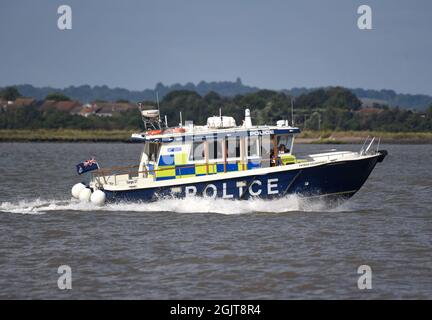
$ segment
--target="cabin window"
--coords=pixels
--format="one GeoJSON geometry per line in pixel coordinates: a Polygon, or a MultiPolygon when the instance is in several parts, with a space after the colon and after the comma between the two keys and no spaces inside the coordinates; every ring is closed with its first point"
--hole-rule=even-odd
{"type": "Polygon", "coordinates": [[[192,148],[190,155],[189,160],[203,160],[205,159],[204,142],[202,141],[197,141],[192,143],[192,148]]]}
{"type": "Polygon", "coordinates": [[[264,167],[269,167],[270,165],[270,158],[272,157],[273,151],[273,144],[270,135],[265,135],[260,137],[261,153],[261,166],[264,167]]]}
{"type": "Polygon", "coordinates": [[[277,145],[279,154],[290,154],[291,152],[292,139],[292,135],[279,135],[281,136],[277,136],[277,145]]]}
{"type": "Polygon", "coordinates": [[[239,158],[240,156],[240,137],[231,137],[229,138],[228,138],[226,143],[227,149],[227,157],[230,158],[239,158]]]}
{"type": "Polygon", "coordinates": [[[261,136],[261,154],[263,159],[265,158],[269,158],[270,156],[270,154],[273,150],[273,142],[269,135],[265,135],[267,136],[261,136]]]}
{"type": "Polygon", "coordinates": [[[223,151],[222,147],[223,145],[221,140],[209,140],[209,159],[214,159],[212,160],[218,159],[222,159],[223,157],[223,151]]]}
{"type": "Polygon", "coordinates": [[[247,155],[249,157],[254,157],[259,156],[259,138],[254,136],[253,137],[249,137],[247,140],[247,146],[248,150],[247,155]]]}
{"type": "Polygon", "coordinates": [[[160,150],[160,145],[159,143],[151,142],[150,143],[146,143],[144,152],[147,154],[149,162],[150,161],[156,161],[158,158],[160,150]]]}

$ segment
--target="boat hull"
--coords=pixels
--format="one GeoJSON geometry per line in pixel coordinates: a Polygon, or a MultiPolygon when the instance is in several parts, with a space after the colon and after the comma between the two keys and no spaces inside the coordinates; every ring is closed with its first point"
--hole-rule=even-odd
{"type": "Polygon", "coordinates": [[[287,170],[256,175],[251,172],[247,176],[209,181],[182,184],[178,179],[178,184],[170,186],[116,191],[104,190],[108,202],[129,201],[140,201],[147,202],[167,198],[183,198],[191,196],[200,196],[210,198],[218,198],[244,200],[257,197],[267,199],[282,197],[291,194],[296,194],[301,197],[313,198],[340,199],[347,199],[354,195],[363,185],[377,163],[382,161],[386,154],[380,152],[375,156],[353,160],[329,162],[318,166],[301,168],[293,170],[287,170]]]}

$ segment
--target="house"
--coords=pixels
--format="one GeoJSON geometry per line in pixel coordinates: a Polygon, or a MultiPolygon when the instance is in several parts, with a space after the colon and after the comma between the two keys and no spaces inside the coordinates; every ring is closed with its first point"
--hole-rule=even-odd
{"type": "Polygon", "coordinates": [[[40,108],[43,112],[44,111],[51,109],[55,109],[59,111],[67,112],[71,114],[79,114],[82,108],[82,106],[80,102],[71,100],[72,101],[61,101],[49,100],[45,100],[42,104],[40,108]]]}
{"type": "Polygon", "coordinates": [[[107,102],[108,103],[99,103],[96,105],[97,107],[96,115],[102,117],[111,117],[115,111],[115,105],[107,102]]]}
{"type": "Polygon", "coordinates": [[[82,104],[81,102],[74,100],[63,101],[49,100],[45,100],[37,101],[33,98],[18,98],[14,101],[9,101],[0,99],[0,109],[7,110],[11,110],[24,107],[32,106],[38,110],[45,111],[53,109],[75,115],[79,115],[85,117],[92,115],[103,117],[110,117],[117,113],[121,113],[130,110],[138,110],[137,106],[134,104],[126,102],[94,102],[90,104],[82,104]]]}
{"type": "Polygon", "coordinates": [[[9,101],[3,100],[0,101],[0,106],[1,106],[3,110],[15,110],[19,108],[34,106],[36,105],[36,101],[34,98],[30,98],[20,97],[13,101],[9,101]]]}
{"type": "Polygon", "coordinates": [[[97,109],[97,106],[95,105],[89,104],[84,104],[78,114],[79,115],[85,117],[87,117],[96,113],[97,109]]]}
{"type": "Polygon", "coordinates": [[[95,115],[102,117],[110,117],[114,115],[112,114],[124,112],[130,110],[137,109],[137,106],[133,104],[124,102],[95,102],[97,103],[93,103],[93,110],[95,110],[95,115]]]}
{"type": "Polygon", "coordinates": [[[372,108],[378,105],[384,106],[385,105],[389,105],[388,101],[379,99],[365,98],[360,98],[360,100],[362,104],[362,108],[372,108]]]}
{"type": "Polygon", "coordinates": [[[19,107],[24,107],[31,106],[37,101],[33,98],[29,98],[19,97],[21,98],[17,98],[13,103],[14,106],[19,107]]]}
{"type": "Polygon", "coordinates": [[[362,116],[369,116],[383,112],[383,109],[379,108],[365,107],[367,108],[363,108],[355,112],[358,114],[362,116]]]}

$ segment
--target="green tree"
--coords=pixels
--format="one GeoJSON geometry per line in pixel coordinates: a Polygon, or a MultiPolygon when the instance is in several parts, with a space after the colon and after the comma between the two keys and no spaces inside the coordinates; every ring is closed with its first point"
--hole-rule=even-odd
{"type": "Polygon", "coordinates": [[[361,102],[351,91],[341,87],[335,87],[327,90],[328,98],[323,105],[324,107],[339,108],[350,110],[358,110],[361,106],[361,102]]]}
{"type": "MultiPolygon", "coordinates": [[[[406,131],[432,131],[432,104],[427,108],[426,112],[409,111],[404,109],[389,107],[369,112],[365,110],[354,110],[360,106],[360,101],[345,88],[331,88],[314,90],[297,98],[294,107],[294,111],[297,125],[301,125],[301,119],[308,119],[305,124],[307,129],[346,130],[406,131]]],[[[179,111],[182,111],[183,121],[191,120],[198,125],[205,124],[208,116],[218,115],[220,107],[224,115],[233,116],[239,126],[244,118],[244,109],[250,107],[253,124],[273,124],[280,119],[290,119],[291,111],[291,96],[277,91],[263,90],[229,98],[210,92],[202,96],[193,91],[180,90],[172,91],[163,98],[160,104],[161,116],[168,115],[169,125],[173,126],[179,124],[179,111]]],[[[140,130],[143,126],[140,113],[137,108],[124,112],[115,113],[112,117],[99,117],[95,115],[83,117],[54,109],[42,110],[35,108],[0,108],[0,128],[5,129],[61,128],[90,129],[115,129],[140,130]]],[[[59,98],[50,94],[47,98],[59,98]]],[[[8,90],[12,93],[16,96],[15,90],[8,90]]],[[[144,104],[153,104],[153,102],[144,102],[144,104]]]]}
{"type": "Polygon", "coordinates": [[[209,103],[216,102],[216,101],[219,102],[221,101],[221,96],[217,93],[213,91],[209,91],[204,97],[204,100],[209,103]]]}
{"type": "Polygon", "coordinates": [[[45,99],[47,100],[62,101],[70,101],[71,99],[67,96],[62,93],[58,92],[53,92],[48,94],[45,99]]]}
{"type": "Polygon", "coordinates": [[[17,99],[19,97],[21,97],[21,95],[16,87],[7,87],[2,91],[1,91],[0,95],[4,100],[13,101],[17,99]]]}
{"type": "Polygon", "coordinates": [[[329,98],[328,92],[326,90],[322,89],[318,89],[318,90],[311,91],[310,93],[300,95],[296,100],[296,107],[311,109],[322,108],[324,104],[329,98]]]}

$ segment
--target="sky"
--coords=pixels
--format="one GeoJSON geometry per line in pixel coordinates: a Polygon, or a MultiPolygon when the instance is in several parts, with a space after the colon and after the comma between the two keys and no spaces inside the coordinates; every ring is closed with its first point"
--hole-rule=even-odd
{"type": "Polygon", "coordinates": [[[105,85],[136,90],[154,88],[157,82],[167,84],[206,81],[234,81],[239,76],[244,84],[271,89],[288,89],[294,87],[313,87],[339,85],[351,88],[392,89],[400,93],[420,93],[432,95],[432,0],[399,1],[395,0],[292,0],[187,0],[123,1],[101,0],[0,0],[0,86],[16,84],[28,84],[61,88],[73,85],[105,85]],[[372,30],[360,30],[357,25],[358,16],[357,10],[360,5],[369,5],[372,10],[372,30]],[[59,5],[69,5],[72,10],[72,30],[60,30],[57,25],[59,5]]]}

